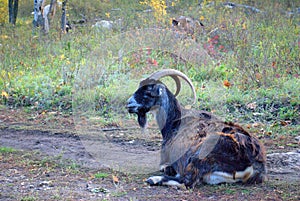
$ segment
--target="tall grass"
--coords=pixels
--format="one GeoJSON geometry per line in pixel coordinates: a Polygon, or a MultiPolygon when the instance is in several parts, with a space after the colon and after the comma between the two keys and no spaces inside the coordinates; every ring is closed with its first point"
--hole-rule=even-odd
{"type": "MultiPolygon", "coordinates": [[[[49,34],[45,35],[38,30],[32,30],[32,15],[30,17],[31,1],[23,1],[20,5],[20,14],[15,28],[8,24],[1,25],[0,34],[0,57],[1,61],[0,86],[2,92],[1,103],[12,107],[29,106],[33,109],[70,111],[71,97],[74,92],[74,79],[80,70],[93,61],[87,61],[90,54],[99,48],[99,44],[105,42],[121,32],[139,28],[157,27],[171,29],[170,19],[181,15],[187,15],[196,19],[201,19],[205,27],[205,33],[196,36],[200,44],[209,54],[213,62],[206,66],[178,64],[174,65],[172,57],[155,50],[149,55],[137,52],[128,53],[123,59],[122,68],[119,63],[114,66],[105,66],[105,86],[99,81],[98,109],[109,113],[108,102],[115,100],[110,103],[122,105],[126,99],[125,95],[121,97],[114,91],[119,89],[115,80],[121,79],[121,83],[129,82],[126,73],[132,72],[136,78],[142,78],[145,73],[145,67],[150,71],[161,66],[182,69],[191,77],[197,87],[199,102],[198,107],[218,113],[231,120],[237,118],[248,121],[264,121],[291,120],[294,124],[299,124],[300,62],[299,15],[287,15],[288,11],[300,6],[300,2],[290,1],[237,1],[237,3],[250,5],[260,9],[262,13],[254,13],[242,8],[229,9],[223,6],[223,1],[202,1],[201,6],[196,5],[195,1],[178,1],[167,8],[165,15],[157,15],[151,4],[143,4],[136,1],[128,1],[125,5],[124,1],[71,1],[68,8],[70,22],[76,21],[84,16],[89,22],[83,26],[76,26],[68,35],[61,35],[59,29],[59,12],[52,24],[52,28],[49,34]],[[122,28],[106,31],[100,31],[91,27],[95,19],[117,20],[122,19],[122,28]],[[249,107],[249,103],[255,103],[256,107],[249,107]],[[155,66],[155,60],[159,66],[155,66]],[[225,81],[230,84],[224,85],[225,81]]],[[[135,84],[130,83],[128,91],[134,91],[135,84]]],[[[123,45],[121,39],[119,45],[123,45]]]]}

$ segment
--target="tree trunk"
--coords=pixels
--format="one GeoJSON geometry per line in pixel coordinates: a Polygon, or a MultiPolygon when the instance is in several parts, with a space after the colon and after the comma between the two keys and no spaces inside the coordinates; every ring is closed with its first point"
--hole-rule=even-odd
{"type": "Polygon", "coordinates": [[[61,23],[61,27],[62,33],[66,33],[66,5],[68,0],[64,0],[62,4],[62,12],[61,23]]]}
{"type": "Polygon", "coordinates": [[[36,27],[38,26],[38,22],[37,24],[38,18],[38,10],[39,12],[38,0],[34,0],[34,13],[33,26],[36,27]]]}
{"type": "Polygon", "coordinates": [[[57,0],[51,0],[50,7],[50,13],[49,11],[47,18],[48,16],[48,20],[50,16],[48,15],[51,14],[51,18],[52,20],[55,15],[56,11],[57,0]]]}
{"type": "Polygon", "coordinates": [[[33,24],[34,28],[36,27],[43,26],[44,22],[43,20],[42,13],[43,3],[44,5],[45,0],[34,0],[34,17],[33,24]]]}
{"type": "Polygon", "coordinates": [[[14,19],[13,24],[16,24],[17,17],[18,11],[18,0],[14,0],[14,6],[13,11],[14,9],[14,19]]]}
{"type": "Polygon", "coordinates": [[[44,6],[43,14],[44,22],[44,29],[45,33],[48,33],[50,29],[50,25],[51,21],[54,17],[56,10],[56,8],[57,0],[51,0],[50,5],[44,6]]]}
{"type": "Polygon", "coordinates": [[[14,26],[16,23],[16,22],[18,11],[18,0],[10,0],[8,1],[9,13],[9,23],[13,24],[14,26]]]}
{"type": "Polygon", "coordinates": [[[13,0],[9,0],[8,3],[9,18],[9,23],[12,23],[13,19],[12,20],[13,16],[13,0]]]}

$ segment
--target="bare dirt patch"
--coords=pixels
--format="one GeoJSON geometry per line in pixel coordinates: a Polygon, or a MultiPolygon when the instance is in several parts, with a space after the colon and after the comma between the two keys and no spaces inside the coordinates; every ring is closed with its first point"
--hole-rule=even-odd
{"type": "MultiPolygon", "coordinates": [[[[12,147],[17,151],[1,150],[0,155],[0,200],[129,200],[300,200],[300,180],[299,159],[293,154],[292,160],[285,155],[279,155],[268,157],[269,181],[260,185],[233,185],[225,184],[213,186],[202,185],[193,190],[179,189],[163,187],[150,187],[142,181],[151,174],[149,168],[145,173],[131,174],[127,172],[109,168],[109,166],[94,158],[87,150],[80,137],[72,131],[74,127],[71,117],[58,114],[51,116],[44,114],[28,114],[21,111],[2,109],[0,113],[1,126],[0,133],[0,147],[12,147]]],[[[151,141],[127,139],[122,135],[118,129],[109,129],[109,138],[111,147],[117,147],[107,157],[111,157],[115,154],[131,155],[143,158],[135,165],[148,168],[146,164],[151,164],[154,169],[157,163],[152,164],[151,160],[155,160],[155,157],[151,158],[159,149],[158,139],[151,141]]],[[[281,149],[281,153],[290,152],[297,153],[297,148],[290,148],[289,150],[281,149]]],[[[269,139],[267,149],[275,146],[276,138],[272,144],[269,139]]],[[[290,143],[295,143],[294,138],[290,138],[290,143]]],[[[93,137],[92,141],[98,140],[93,137]]]]}

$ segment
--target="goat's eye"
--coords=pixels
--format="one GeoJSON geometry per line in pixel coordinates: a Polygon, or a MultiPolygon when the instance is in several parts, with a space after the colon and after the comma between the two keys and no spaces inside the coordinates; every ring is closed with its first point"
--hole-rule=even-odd
{"type": "Polygon", "coordinates": [[[152,95],[151,91],[146,91],[144,97],[147,98],[150,96],[152,96],[152,95]]]}

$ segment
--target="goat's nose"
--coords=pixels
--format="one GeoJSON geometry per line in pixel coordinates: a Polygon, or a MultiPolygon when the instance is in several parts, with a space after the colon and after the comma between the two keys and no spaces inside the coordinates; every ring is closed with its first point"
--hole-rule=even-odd
{"type": "Polygon", "coordinates": [[[136,102],[134,98],[133,97],[132,95],[127,101],[126,109],[127,107],[127,109],[135,106],[136,104],[136,102]]]}
{"type": "Polygon", "coordinates": [[[141,104],[137,103],[134,97],[133,96],[131,97],[127,100],[127,103],[126,107],[130,113],[136,113],[141,106],[141,104]]]}
{"type": "Polygon", "coordinates": [[[127,105],[128,105],[133,102],[135,102],[134,98],[133,97],[132,95],[127,101],[127,105]]]}

